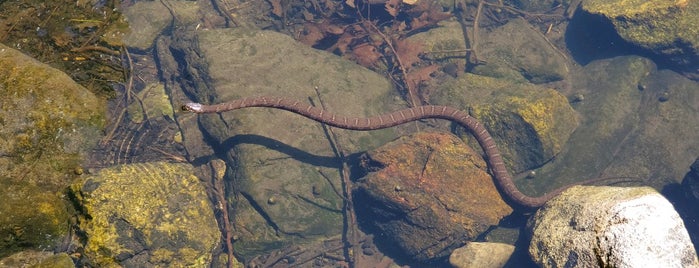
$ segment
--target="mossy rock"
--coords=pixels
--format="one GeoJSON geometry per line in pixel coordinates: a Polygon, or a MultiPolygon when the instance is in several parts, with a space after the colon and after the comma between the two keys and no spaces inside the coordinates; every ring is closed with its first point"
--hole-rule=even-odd
{"type": "Polygon", "coordinates": [[[0,258],[25,249],[49,250],[55,248],[69,232],[69,216],[65,205],[59,193],[45,192],[38,187],[25,183],[13,183],[0,178],[0,201],[0,238],[0,258]]]}
{"type": "Polygon", "coordinates": [[[3,189],[0,194],[0,236],[5,237],[0,243],[2,250],[0,257],[22,249],[31,248],[42,250],[53,248],[63,235],[67,234],[68,228],[66,208],[60,197],[63,191],[75,176],[73,171],[78,167],[83,155],[95,145],[100,137],[104,122],[103,111],[103,101],[87,90],[73,81],[64,73],[29,57],[16,50],[0,44],[0,92],[4,93],[0,101],[0,184],[3,189]]]}
{"type": "Polygon", "coordinates": [[[0,101],[0,123],[2,127],[0,131],[0,176],[16,182],[27,182],[39,185],[45,189],[53,191],[67,186],[72,178],[70,174],[79,163],[83,154],[93,147],[101,136],[101,130],[104,124],[104,102],[86,89],[77,84],[64,73],[39,62],[15,50],[0,44],[0,91],[4,94],[0,101]]]}
{"type": "MultiPolygon", "coordinates": [[[[558,154],[578,124],[578,118],[576,113],[569,104],[567,98],[554,90],[527,83],[514,83],[507,80],[470,74],[466,74],[445,84],[431,97],[435,104],[444,104],[467,110],[487,128],[496,142],[504,158],[506,165],[515,173],[525,171],[542,165],[558,154]]],[[[480,149],[476,143],[472,142],[472,146],[480,149]]],[[[464,135],[464,138],[471,139],[471,135],[464,135]]]]}
{"type": "Polygon", "coordinates": [[[19,252],[7,257],[0,259],[0,267],[17,267],[40,268],[74,268],[75,264],[69,255],[65,253],[59,253],[55,254],[51,252],[47,251],[26,250],[26,251],[19,252]]]}
{"type": "Polygon", "coordinates": [[[207,266],[211,261],[211,252],[220,240],[220,233],[204,188],[193,174],[190,165],[157,162],[153,163],[123,165],[101,170],[98,174],[84,178],[71,186],[71,193],[77,206],[84,216],[80,223],[80,230],[86,237],[85,253],[90,261],[98,267],[118,265],[137,267],[156,265],[180,267],[185,266],[207,266]]]}
{"type": "Polygon", "coordinates": [[[616,31],[624,40],[650,50],[667,57],[672,61],[682,66],[690,66],[699,64],[699,18],[699,2],[688,0],[669,1],[661,0],[642,0],[624,1],[618,0],[614,1],[604,0],[583,0],[582,9],[588,13],[600,15],[606,18],[613,24],[616,31]]]}

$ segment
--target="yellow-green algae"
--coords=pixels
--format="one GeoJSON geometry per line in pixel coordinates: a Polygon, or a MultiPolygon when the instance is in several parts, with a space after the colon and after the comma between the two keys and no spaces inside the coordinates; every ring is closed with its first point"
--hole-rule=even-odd
{"type": "Polygon", "coordinates": [[[23,248],[45,249],[54,246],[68,230],[66,205],[61,200],[62,191],[70,182],[74,176],[73,170],[81,160],[81,155],[91,149],[96,143],[104,123],[102,112],[103,102],[86,89],[78,85],[65,74],[33,59],[15,50],[0,44],[0,91],[4,95],[0,99],[0,150],[0,184],[3,189],[0,193],[0,236],[5,237],[1,242],[1,255],[10,254],[23,248]]]}
{"type": "Polygon", "coordinates": [[[204,189],[187,164],[178,164],[158,162],[152,163],[123,165],[101,170],[98,174],[82,179],[71,187],[77,202],[83,209],[84,217],[79,226],[87,236],[85,252],[92,261],[101,266],[117,266],[116,255],[145,254],[126,241],[138,241],[146,251],[148,263],[162,265],[200,267],[207,265],[211,260],[211,251],[219,243],[220,234],[204,189]]]}
{"type": "Polygon", "coordinates": [[[43,185],[48,185],[54,190],[67,185],[66,176],[79,162],[80,154],[93,147],[99,137],[99,132],[104,125],[103,102],[83,87],[79,86],[65,74],[44,64],[40,63],[13,49],[0,45],[0,88],[4,94],[0,100],[0,122],[3,126],[0,130],[1,141],[0,149],[7,158],[0,161],[4,173],[8,178],[27,180],[43,185]]]}
{"type": "Polygon", "coordinates": [[[562,118],[575,121],[577,126],[577,118],[573,110],[568,104],[567,98],[555,91],[551,90],[543,90],[534,95],[520,96],[514,95],[504,96],[492,104],[475,106],[472,110],[476,118],[483,119],[493,117],[495,113],[494,110],[506,110],[517,115],[517,117],[503,117],[493,118],[493,120],[521,120],[526,124],[533,128],[543,146],[541,147],[546,155],[556,155],[561,149],[568,136],[574,129],[568,124],[562,124],[556,120],[562,118]]]}
{"type": "Polygon", "coordinates": [[[0,238],[0,258],[27,248],[42,249],[52,248],[63,239],[68,232],[68,222],[69,216],[64,203],[59,193],[54,193],[43,191],[38,187],[27,183],[14,183],[10,180],[0,177],[0,201],[0,238]]]}
{"type": "Polygon", "coordinates": [[[652,49],[656,48],[665,49],[669,46],[681,41],[689,42],[696,49],[699,45],[699,9],[699,2],[690,0],[621,0],[617,1],[599,0],[585,0],[582,5],[585,10],[591,13],[604,15],[610,18],[620,36],[630,41],[652,49]]]}
{"type": "MultiPolygon", "coordinates": [[[[569,103],[566,97],[554,90],[527,83],[512,82],[507,80],[471,74],[466,74],[446,84],[432,95],[433,103],[448,105],[468,111],[484,125],[490,132],[503,155],[506,165],[516,171],[527,170],[543,164],[560,152],[563,146],[579,123],[578,116],[569,103]]],[[[474,141],[471,146],[476,146],[474,141]]]]}

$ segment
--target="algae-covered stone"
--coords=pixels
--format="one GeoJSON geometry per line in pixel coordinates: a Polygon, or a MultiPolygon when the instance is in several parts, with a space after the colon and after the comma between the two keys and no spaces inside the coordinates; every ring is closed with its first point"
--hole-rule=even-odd
{"type": "Polygon", "coordinates": [[[515,173],[524,171],[539,166],[553,158],[559,153],[571,134],[578,125],[577,115],[568,102],[567,98],[554,90],[527,83],[515,83],[505,80],[470,74],[465,74],[458,79],[446,84],[432,96],[433,103],[450,105],[466,110],[470,110],[472,115],[480,121],[490,132],[500,149],[507,165],[515,173]]]}
{"type": "Polygon", "coordinates": [[[84,178],[71,186],[72,194],[84,216],[80,223],[81,231],[86,237],[85,255],[98,266],[107,266],[116,264],[135,267],[158,265],[178,267],[189,265],[199,267],[206,266],[211,260],[211,252],[220,240],[220,234],[203,186],[193,174],[190,166],[185,164],[161,163],[147,163],[118,166],[101,170],[98,174],[84,178]]]}
{"type": "Polygon", "coordinates": [[[7,180],[0,179],[0,212],[0,258],[24,249],[31,248],[39,250],[51,250],[62,241],[64,236],[68,234],[68,213],[59,193],[45,192],[38,187],[27,183],[11,183],[7,180]]]}
{"type": "Polygon", "coordinates": [[[79,164],[82,155],[94,146],[100,136],[103,123],[102,102],[88,90],[77,84],[64,73],[39,62],[15,50],[0,44],[0,121],[0,205],[0,256],[6,255],[23,248],[34,248],[40,250],[50,249],[68,232],[67,213],[64,204],[61,200],[61,191],[71,182],[74,168],[79,164]]]}
{"type": "Polygon", "coordinates": [[[676,63],[683,65],[694,65],[699,64],[699,15],[699,2],[690,0],[669,1],[665,0],[617,0],[613,1],[605,0],[583,0],[582,9],[589,13],[601,15],[608,19],[614,26],[619,36],[630,42],[664,55],[676,63]]]}
{"type": "Polygon", "coordinates": [[[163,119],[163,117],[170,119],[174,118],[173,114],[174,112],[171,102],[165,91],[164,85],[160,83],[155,83],[146,86],[142,91],[136,94],[140,101],[134,102],[128,106],[128,113],[131,120],[135,123],[141,123],[145,120],[150,119],[163,119]]]}
{"type": "Polygon", "coordinates": [[[20,52],[0,44],[0,91],[3,95],[0,99],[0,156],[0,178],[16,181],[32,182],[54,191],[67,185],[71,180],[67,175],[79,162],[82,154],[94,146],[101,135],[100,131],[103,125],[103,102],[86,89],[78,85],[64,73],[28,57],[20,52]]]}
{"type": "Polygon", "coordinates": [[[49,251],[26,250],[26,251],[19,252],[7,257],[0,259],[0,268],[13,268],[17,267],[40,268],[72,268],[76,267],[69,255],[65,253],[59,253],[55,254],[49,251]]]}

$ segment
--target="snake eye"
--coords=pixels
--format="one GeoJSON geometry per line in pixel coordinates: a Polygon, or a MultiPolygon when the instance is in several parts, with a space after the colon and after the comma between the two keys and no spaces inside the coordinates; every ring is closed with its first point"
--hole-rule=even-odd
{"type": "Polygon", "coordinates": [[[188,105],[183,105],[180,107],[182,111],[190,111],[188,107],[186,106],[188,105]]]}

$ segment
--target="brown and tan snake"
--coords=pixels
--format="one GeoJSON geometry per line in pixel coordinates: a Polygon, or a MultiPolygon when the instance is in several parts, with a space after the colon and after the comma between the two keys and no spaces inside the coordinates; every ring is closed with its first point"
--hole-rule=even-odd
{"type": "Polygon", "coordinates": [[[427,105],[404,109],[382,115],[366,118],[340,116],[327,111],[296,100],[280,97],[259,96],[239,99],[224,103],[212,105],[205,105],[198,103],[186,103],[181,109],[195,113],[216,113],[251,107],[267,107],[285,110],[331,126],[344,129],[364,131],[382,129],[421,119],[434,118],[450,120],[458,123],[468,129],[474,136],[486,154],[486,160],[492,171],[495,182],[505,196],[517,205],[527,209],[534,209],[540,207],[547,201],[572,185],[559,188],[542,196],[536,197],[527,196],[516,187],[509,172],[506,168],[499,150],[486,128],[475,119],[463,111],[447,106],[427,105]]]}

